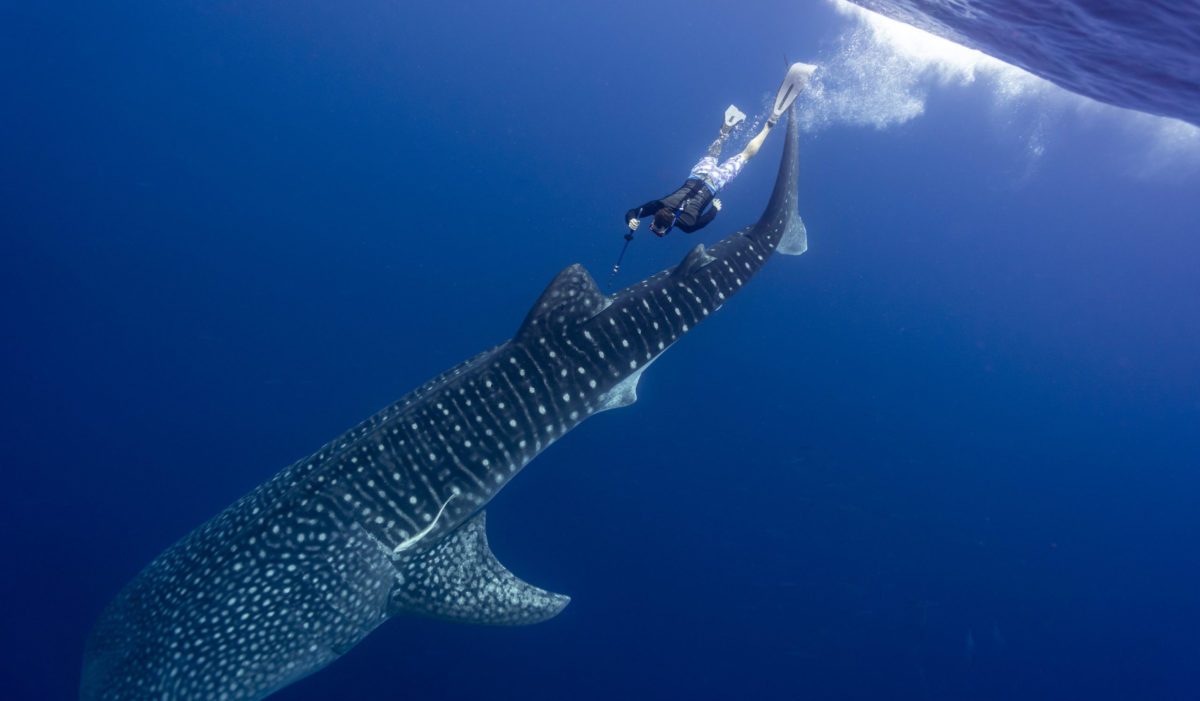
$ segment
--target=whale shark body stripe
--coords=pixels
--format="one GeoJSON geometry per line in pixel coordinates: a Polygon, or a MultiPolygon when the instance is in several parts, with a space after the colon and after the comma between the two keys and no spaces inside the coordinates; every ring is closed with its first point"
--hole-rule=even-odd
{"type": "Polygon", "coordinates": [[[798,134],[793,113],[774,191],[761,220],[706,249],[698,246],[680,264],[606,297],[582,266],[572,265],[555,276],[512,338],[447,371],[283,471],[173,545],[147,566],[108,606],[93,629],[84,655],[82,699],[258,699],[328,664],[392,615],[409,613],[466,622],[509,625],[536,622],[557,614],[568,600],[522,582],[498,564],[487,548],[482,509],[529,460],[592,414],[633,402],[641,373],[668,347],[725,303],[769,258],[784,235],[797,232],[798,134]]]}

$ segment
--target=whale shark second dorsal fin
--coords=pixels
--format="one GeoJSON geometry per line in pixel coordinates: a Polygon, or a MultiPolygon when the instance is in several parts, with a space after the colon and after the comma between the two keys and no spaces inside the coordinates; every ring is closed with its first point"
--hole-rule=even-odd
{"type": "Polygon", "coordinates": [[[481,511],[434,547],[401,567],[391,595],[388,610],[389,615],[410,614],[457,622],[490,625],[523,625],[541,622],[558,614],[570,601],[569,597],[544,590],[520,580],[503,566],[489,549],[486,535],[485,512],[481,511]]]}
{"type": "Polygon", "coordinates": [[[581,264],[573,264],[560,271],[546,288],[530,310],[513,340],[520,340],[536,333],[546,333],[548,329],[581,322],[591,318],[603,311],[612,301],[602,294],[596,282],[581,264]]]}

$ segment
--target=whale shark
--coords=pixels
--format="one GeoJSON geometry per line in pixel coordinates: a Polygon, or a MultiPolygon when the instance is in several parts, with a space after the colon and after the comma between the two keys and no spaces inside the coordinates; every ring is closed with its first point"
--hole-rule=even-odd
{"type": "Polygon", "coordinates": [[[697,245],[676,265],[608,296],[601,293],[593,277],[578,263],[561,270],[539,296],[513,337],[446,371],[271,478],[161,553],[117,595],[102,613],[86,641],[80,699],[260,699],[330,664],[389,618],[415,614],[455,622],[506,626],[538,623],[559,614],[570,599],[522,581],[498,562],[487,545],[484,507],[534,457],[591,415],[634,403],[640,376],[666,349],[719,308],[755,275],[776,250],[797,255],[807,248],[807,233],[798,213],[799,136],[794,108],[789,108],[786,140],[775,186],[760,220],[710,246],[697,245]]]}

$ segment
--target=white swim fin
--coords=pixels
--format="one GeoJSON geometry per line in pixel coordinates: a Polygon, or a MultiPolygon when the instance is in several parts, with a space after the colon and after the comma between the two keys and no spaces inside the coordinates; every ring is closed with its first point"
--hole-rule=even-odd
{"type": "Polygon", "coordinates": [[[746,115],[742,112],[734,105],[730,105],[725,112],[725,117],[724,126],[725,130],[731,130],[746,119],[746,115]]]}
{"type": "Polygon", "coordinates": [[[777,93],[771,116],[767,122],[768,126],[773,126],[779,119],[791,106],[797,97],[806,87],[810,78],[817,66],[798,62],[790,66],[777,93]]]}

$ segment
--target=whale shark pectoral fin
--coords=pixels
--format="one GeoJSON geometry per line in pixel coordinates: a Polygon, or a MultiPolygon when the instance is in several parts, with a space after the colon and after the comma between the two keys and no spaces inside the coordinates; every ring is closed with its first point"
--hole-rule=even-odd
{"type": "Polygon", "coordinates": [[[581,264],[572,264],[559,272],[546,288],[530,310],[514,338],[521,341],[541,333],[545,333],[547,329],[585,321],[599,314],[611,304],[611,299],[603,294],[593,278],[581,264]]]}
{"type": "Polygon", "coordinates": [[[685,277],[717,259],[708,252],[703,244],[697,244],[675,268],[672,272],[672,276],[685,277]]]}
{"type": "Polygon", "coordinates": [[[401,565],[388,607],[388,615],[411,614],[455,622],[489,625],[522,625],[542,622],[557,615],[571,601],[568,596],[549,592],[518,579],[498,561],[488,547],[485,526],[485,513],[481,512],[427,552],[401,565]]]}
{"type": "Polygon", "coordinates": [[[594,410],[597,413],[607,410],[629,406],[637,401],[637,386],[644,371],[651,363],[646,363],[598,397],[594,410]]]}

